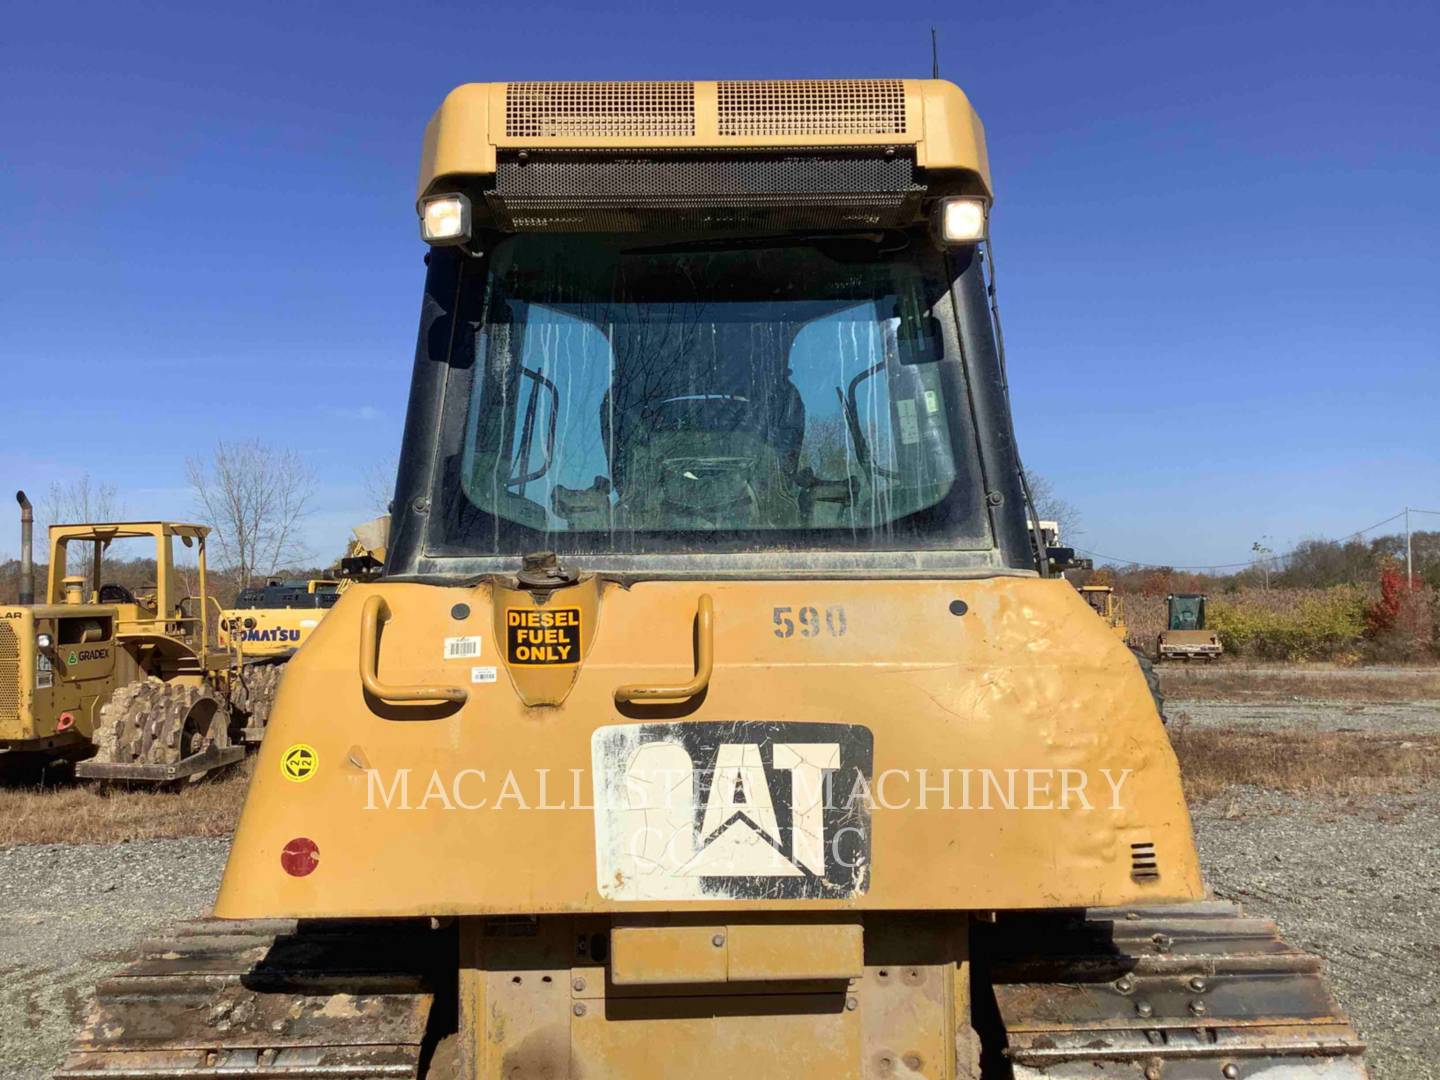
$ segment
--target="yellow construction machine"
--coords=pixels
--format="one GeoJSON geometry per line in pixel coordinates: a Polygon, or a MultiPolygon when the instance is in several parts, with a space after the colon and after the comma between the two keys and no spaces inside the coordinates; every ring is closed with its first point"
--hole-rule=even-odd
{"type": "Polygon", "coordinates": [[[1206,626],[1206,596],[1199,594],[1172,594],[1167,596],[1167,626],[1157,637],[1157,659],[1188,661],[1192,659],[1218,660],[1223,653],[1223,645],[1217,632],[1206,626]]]}
{"type": "Polygon", "coordinates": [[[1101,584],[1088,584],[1077,587],[1083,599],[1107,624],[1121,641],[1129,643],[1128,628],[1124,620],[1123,603],[1115,593],[1113,586],[1101,584]]]}
{"type": "Polygon", "coordinates": [[[233,643],[248,655],[259,657],[289,657],[319,623],[319,618],[339,599],[340,581],[328,578],[296,579],[275,578],[240,591],[233,607],[223,610],[219,622],[219,641],[226,646],[233,643]]]}
{"type": "Polygon", "coordinates": [[[0,611],[0,764],[76,761],[76,775],[101,780],[168,783],[200,775],[240,760],[245,751],[233,739],[245,715],[236,698],[243,688],[229,654],[213,647],[209,626],[214,604],[207,591],[205,526],[161,521],[53,525],[49,531],[49,574],[45,600],[35,604],[31,506],[22,491],[16,495],[22,507],[22,562],[19,604],[0,611]],[[156,582],[140,593],[105,579],[104,554],[113,542],[142,538],[154,542],[156,582]],[[174,540],[195,551],[197,592],[188,596],[173,557],[174,540]],[[84,544],[90,547],[89,579],[95,586],[86,596],[86,574],[69,574],[70,552],[84,544]]]}
{"type": "Polygon", "coordinates": [[[945,81],[863,80],[472,84],[453,91],[426,130],[417,210],[429,251],[419,338],[384,572],[350,586],[286,668],[215,906],[216,917],[158,939],[101,988],[60,1077],[800,1078],[1364,1077],[1360,1044],[1309,957],[1204,888],[1174,752],[1130,652],[1031,542],[989,284],[990,181],[981,126],[963,93],[945,81]]]}
{"type": "Polygon", "coordinates": [[[263,739],[274,698],[285,664],[338,599],[340,582],[332,579],[272,579],[261,585],[240,590],[234,606],[221,612],[216,630],[220,645],[234,652],[243,670],[248,720],[240,735],[246,743],[258,743],[263,739]]]}
{"type": "Polygon", "coordinates": [[[268,579],[264,585],[241,589],[233,607],[220,612],[217,637],[221,646],[234,652],[243,671],[242,689],[247,720],[241,735],[247,744],[262,741],[285,663],[293,656],[352,581],[372,578],[383,564],[389,517],[380,517],[356,527],[334,569],[335,577],[303,579],[268,579]]]}

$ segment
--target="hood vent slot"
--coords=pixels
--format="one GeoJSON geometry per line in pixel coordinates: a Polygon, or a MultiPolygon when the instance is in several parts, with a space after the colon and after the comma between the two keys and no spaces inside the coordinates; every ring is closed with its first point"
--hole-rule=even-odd
{"type": "Polygon", "coordinates": [[[718,129],[721,136],[903,135],[906,131],[905,96],[902,80],[864,80],[762,81],[735,81],[718,83],[718,129]]]}
{"type": "Polygon", "coordinates": [[[1154,842],[1130,843],[1131,878],[1136,881],[1150,881],[1157,880],[1160,875],[1154,842]]]}
{"type": "Polygon", "coordinates": [[[635,137],[662,138],[693,136],[695,132],[694,84],[690,82],[518,82],[505,85],[505,133],[509,138],[596,138],[635,137]]]}

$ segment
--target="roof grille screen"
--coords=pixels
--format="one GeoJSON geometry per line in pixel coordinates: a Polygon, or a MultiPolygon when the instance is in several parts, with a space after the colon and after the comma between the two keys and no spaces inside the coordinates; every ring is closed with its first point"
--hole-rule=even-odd
{"type": "Polygon", "coordinates": [[[16,634],[9,624],[0,623],[0,721],[13,723],[18,717],[20,671],[19,666],[19,645],[16,634]]]}
{"type": "Polygon", "coordinates": [[[812,155],[727,155],[719,158],[699,153],[665,153],[614,157],[583,151],[546,150],[499,155],[495,190],[486,192],[486,203],[501,228],[525,231],[595,231],[636,232],[657,229],[706,233],[760,229],[817,228],[833,229],[895,227],[915,220],[925,188],[915,181],[914,155],[902,152],[890,155],[829,151],[812,155]]]}
{"type": "Polygon", "coordinates": [[[571,138],[608,137],[670,137],[695,135],[694,85],[690,82],[528,82],[506,84],[506,137],[571,138]]]}
{"type": "Polygon", "coordinates": [[[902,80],[818,80],[814,81],[739,81],[718,83],[718,114],[720,136],[859,135],[905,134],[905,98],[902,80]]]}

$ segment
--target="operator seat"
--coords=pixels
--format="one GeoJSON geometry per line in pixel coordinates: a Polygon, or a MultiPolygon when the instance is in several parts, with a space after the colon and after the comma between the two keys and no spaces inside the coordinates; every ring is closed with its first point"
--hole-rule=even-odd
{"type": "Polygon", "coordinates": [[[123,585],[112,583],[105,583],[100,586],[97,599],[100,604],[122,604],[137,605],[138,601],[130,589],[123,585]]]}
{"type": "Polygon", "coordinates": [[[600,406],[601,436],[619,503],[621,522],[633,528],[747,528],[798,525],[797,477],[805,427],[805,406],[787,371],[785,377],[756,394],[748,388],[703,387],[691,392],[660,392],[615,402],[608,391],[600,406]]]}

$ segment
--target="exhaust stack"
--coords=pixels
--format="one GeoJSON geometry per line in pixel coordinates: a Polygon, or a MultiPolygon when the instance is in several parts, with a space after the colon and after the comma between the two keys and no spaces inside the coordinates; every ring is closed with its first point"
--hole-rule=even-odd
{"type": "Polygon", "coordinates": [[[34,606],[33,508],[22,489],[15,494],[21,509],[21,527],[20,578],[18,592],[18,603],[22,606],[34,606]]]}

